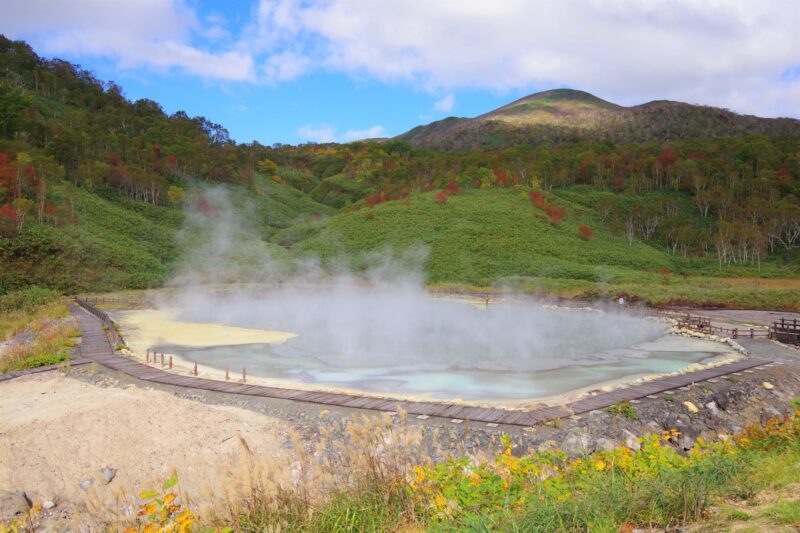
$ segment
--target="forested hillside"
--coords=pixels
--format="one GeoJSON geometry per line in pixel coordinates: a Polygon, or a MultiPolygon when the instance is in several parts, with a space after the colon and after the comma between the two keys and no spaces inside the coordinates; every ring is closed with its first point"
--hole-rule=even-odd
{"type": "MultiPolygon", "coordinates": [[[[155,101],[127,101],[120,88],[64,61],[40,59],[25,43],[0,40],[0,291],[39,283],[70,291],[159,286],[169,278],[181,253],[175,237],[187,207],[214,213],[203,193],[204,185],[226,184],[233,195],[253,203],[245,223],[257,228],[266,248],[278,244],[298,256],[309,254],[360,265],[365,252],[423,245],[430,251],[425,267],[429,282],[486,285],[497,283],[567,287],[588,293],[612,285],[627,293],[669,276],[796,277],[800,272],[800,142],[796,121],[763,119],[670,102],[646,104],[646,109],[623,108],[577,91],[526,98],[484,116],[510,126],[532,120],[550,132],[542,137],[509,138],[496,130],[478,131],[480,146],[448,152],[428,147],[422,138],[344,144],[264,145],[235,143],[222,126],[178,112],[168,116],[155,101]],[[617,138],[601,133],[608,113],[646,114],[646,120],[622,120],[629,134],[617,138]]],[[[464,122],[454,118],[436,127],[447,129],[464,122]]]]}

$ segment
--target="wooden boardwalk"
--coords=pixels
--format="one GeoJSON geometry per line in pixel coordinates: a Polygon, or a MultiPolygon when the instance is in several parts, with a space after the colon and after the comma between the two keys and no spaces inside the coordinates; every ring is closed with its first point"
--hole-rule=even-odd
{"type": "MultiPolygon", "coordinates": [[[[6,381],[23,376],[56,370],[62,368],[58,365],[46,365],[48,366],[43,366],[0,374],[0,382],[6,381]]],[[[91,363],[91,361],[80,358],[72,358],[69,360],[63,363],[71,367],[79,366],[91,363]]]]}
{"type": "Polygon", "coordinates": [[[564,406],[547,407],[530,410],[509,410],[444,403],[403,401],[335,393],[304,391],[234,382],[213,380],[176,374],[147,365],[133,358],[114,354],[109,336],[102,326],[101,319],[76,307],[72,310],[83,332],[81,347],[82,358],[149,382],[233,394],[300,401],[331,406],[393,412],[404,410],[410,415],[423,415],[451,419],[520,426],[531,426],[553,419],[587,412],[611,406],[621,401],[632,400],[690,385],[697,382],[768,364],[772,360],[749,358],[729,364],[676,376],[669,376],[644,383],[588,397],[564,406]]]}

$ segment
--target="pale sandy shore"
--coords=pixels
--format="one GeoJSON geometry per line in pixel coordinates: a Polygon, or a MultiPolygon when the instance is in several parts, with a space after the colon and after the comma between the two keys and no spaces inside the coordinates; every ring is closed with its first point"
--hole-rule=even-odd
{"type": "Polygon", "coordinates": [[[129,386],[125,388],[97,386],[53,372],[19,378],[0,384],[0,489],[25,491],[35,502],[54,498],[75,503],[91,498],[104,503],[123,495],[132,496],[145,489],[156,488],[176,469],[182,488],[199,499],[220,486],[228,466],[242,453],[241,435],[255,454],[278,457],[282,452],[282,444],[292,429],[291,423],[248,410],[227,406],[205,404],[177,397],[166,392],[129,386]],[[100,469],[106,466],[116,469],[117,475],[109,485],[104,483],[100,469]],[[79,486],[88,478],[94,480],[88,491],[79,486]]]}

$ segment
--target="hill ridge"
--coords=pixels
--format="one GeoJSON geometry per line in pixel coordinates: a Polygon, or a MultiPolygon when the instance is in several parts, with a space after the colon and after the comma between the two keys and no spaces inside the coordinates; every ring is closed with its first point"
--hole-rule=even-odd
{"type": "Polygon", "coordinates": [[[472,118],[451,117],[416,127],[396,137],[418,147],[452,150],[488,148],[569,140],[602,139],[618,142],[663,142],[681,138],[704,138],[741,137],[752,134],[771,135],[800,135],[800,120],[791,118],[767,118],[737,113],[728,109],[664,99],[651,101],[632,106],[623,106],[603,99],[589,92],[575,89],[560,88],[534,93],[472,118]]]}

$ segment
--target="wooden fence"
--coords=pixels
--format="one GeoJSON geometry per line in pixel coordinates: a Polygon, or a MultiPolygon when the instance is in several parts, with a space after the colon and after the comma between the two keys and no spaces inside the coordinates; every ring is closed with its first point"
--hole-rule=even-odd
{"type": "Polygon", "coordinates": [[[710,319],[704,317],[687,314],[677,317],[677,323],[678,327],[689,329],[709,334],[716,334],[734,339],[763,337],[777,340],[784,343],[800,345],[800,322],[796,319],[790,319],[782,318],[774,322],[768,329],[742,328],[729,328],[713,325],[710,319]]]}
{"type": "Polygon", "coordinates": [[[772,331],[775,339],[783,343],[800,345],[800,322],[796,319],[789,320],[782,317],[780,320],[773,322],[772,331]]]}

